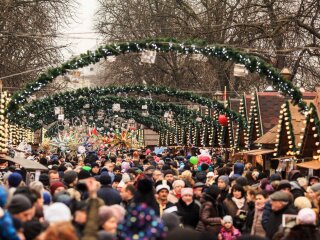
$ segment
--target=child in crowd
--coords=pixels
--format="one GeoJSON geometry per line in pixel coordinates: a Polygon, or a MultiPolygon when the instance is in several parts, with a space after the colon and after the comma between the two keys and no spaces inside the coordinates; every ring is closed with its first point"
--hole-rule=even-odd
{"type": "Polygon", "coordinates": [[[223,227],[222,227],[218,236],[218,239],[221,240],[234,240],[238,239],[241,235],[240,231],[233,226],[233,220],[231,216],[228,215],[223,218],[223,227]]]}

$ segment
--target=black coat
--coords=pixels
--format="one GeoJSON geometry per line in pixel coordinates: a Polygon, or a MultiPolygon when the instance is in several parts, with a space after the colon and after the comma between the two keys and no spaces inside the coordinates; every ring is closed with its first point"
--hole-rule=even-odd
{"type": "Polygon", "coordinates": [[[266,235],[268,239],[272,239],[273,235],[278,231],[279,227],[282,223],[282,218],[283,214],[297,214],[297,209],[296,209],[290,204],[289,204],[281,210],[276,212],[275,212],[271,210],[268,223],[266,226],[265,231],[266,231],[266,235]]]}
{"type": "Polygon", "coordinates": [[[318,228],[314,225],[296,225],[291,229],[289,233],[284,239],[285,240],[320,240],[320,233],[318,228]]]}
{"type": "Polygon", "coordinates": [[[189,227],[196,228],[197,225],[199,220],[199,215],[200,207],[193,201],[190,205],[186,205],[184,201],[181,200],[183,199],[178,199],[180,200],[176,203],[177,209],[177,213],[180,217],[181,215],[181,220],[182,224],[186,227],[189,227]]]}
{"type": "Polygon", "coordinates": [[[103,200],[107,206],[113,205],[116,204],[120,204],[122,200],[119,192],[111,187],[110,185],[104,185],[98,190],[97,194],[99,198],[103,199],[103,200]]]}

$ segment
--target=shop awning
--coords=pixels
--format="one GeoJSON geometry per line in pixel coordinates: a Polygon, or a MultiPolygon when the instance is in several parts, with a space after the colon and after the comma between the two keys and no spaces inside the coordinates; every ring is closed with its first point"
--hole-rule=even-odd
{"type": "Polygon", "coordinates": [[[311,169],[315,170],[319,170],[320,168],[320,161],[318,160],[313,160],[309,161],[301,163],[296,164],[296,166],[303,168],[311,169]]]}
{"type": "Polygon", "coordinates": [[[256,150],[252,150],[243,152],[244,155],[262,155],[274,153],[275,151],[271,149],[254,149],[256,150]]]}
{"type": "Polygon", "coordinates": [[[2,155],[0,155],[0,160],[3,160],[12,162],[16,163],[20,165],[27,170],[48,170],[47,167],[46,167],[39,163],[35,161],[23,158],[17,154],[19,156],[12,158],[8,156],[2,155]]]}

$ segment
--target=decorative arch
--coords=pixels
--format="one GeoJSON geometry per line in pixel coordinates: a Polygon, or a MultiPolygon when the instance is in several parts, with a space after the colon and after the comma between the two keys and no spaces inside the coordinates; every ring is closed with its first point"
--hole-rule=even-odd
{"type": "MultiPolygon", "coordinates": [[[[160,132],[168,131],[173,132],[174,130],[166,123],[155,116],[141,116],[139,112],[134,110],[129,110],[131,111],[121,112],[117,113],[118,116],[122,118],[129,119],[133,119],[138,123],[142,124],[151,129],[159,133],[160,132]]],[[[52,137],[56,135],[58,133],[59,129],[58,123],[57,122],[50,126],[47,131],[46,134],[47,137],[52,137]]],[[[69,118],[73,118],[79,115],[75,114],[73,115],[69,115],[69,118]]],[[[99,133],[103,134],[109,130],[107,128],[106,130],[99,133]]],[[[111,114],[106,114],[107,116],[111,116],[111,114]]],[[[99,125],[99,120],[98,122],[94,122],[99,125]]]]}
{"type": "Polygon", "coordinates": [[[110,44],[103,46],[92,52],[90,51],[68,61],[57,67],[48,69],[47,71],[39,75],[39,76],[34,82],[27,84],[25,88],[13,95],[12,100],[7,108],[9,112],[16,112],[20,107],[26,103],[28,98],[34,93],[38,91],[51,82],[57,77],[64,74],[69,70],[81,68],[98,62],[103,58],[110,56],[115,56],[132,52],[142,52],[146,50],[150,50],[160,52],[174,52],[184,54],[202,54],[207,57],[214,57],[224,61],[231,61],[235,63],[242,64],[251,72],[255,72],[263,76],[285,95],[291,97],[293,104],[298,104],[301,110],[306,110],[307,108],[306,104],[302,99],[302,94],[292,83],[281,76],[278,70],[277,70],[262,60],[254,56],[251,56],[236,49],[217,45],[208,45],[203,41],[194,41],[180,42],[171,38],[165,38],[161,39],[152,39],[140,41],[135,41],[124,43],[114,44],[110,44]]]}
{"type": "Polygon", "coordinates": [[[215,126],[219,124],[209,117],[202,114],[194,110],[190,110],[185,107],[168,103],[159,102],[145,99],[122,98],[120,97],[108,96],[97,98],[92,98],[88,97],[74,98],[68,98],[68,101],[62,98],[55,98],[55,100],[48,98],[35,101],[31,104],[20,110],[15,114],[10,115],[10,118],[14,118],[17,123],[23,126],[34,129],[38,129],[42,127],[42,124],[49,125],[57,120],[54,111],[54,107],[64,107],[66,111],[66,119],[75,114],[81,115],[81,111],[83,110],[83,106],[89,104],[91,112],[96,112],[99,110],[111,109],[113,103],[118,103],[126,109],[141,109],[142,105],[148,105],[148,110],[152,115],[159,116],[163,115],[164,111],[172,111],[176,113],[178,117],[187,122],[195,123],[198,116],[205,122],[215,126]],[[41,120],[41,125],[39,122],[41,120]]]}

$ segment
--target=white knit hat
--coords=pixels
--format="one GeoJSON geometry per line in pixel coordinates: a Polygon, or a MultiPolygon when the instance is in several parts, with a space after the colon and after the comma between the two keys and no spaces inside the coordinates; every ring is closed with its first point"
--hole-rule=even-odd
{"type": "Polygon", "coordinates": [[[300,210],[297,216],[297,220],[298,224],[302,225],[315,224],[316,222],[316,215],[314,211],[312,209],[308,208],[305,208],[300,210]]]}
{"type": "Polygon", "coordinates": [[[57,202],[44,209],[44,219],[49,223],[54,223],[67,221],[71,221],[72,219],[71,211],[70,210],[65,204],[58,202],[57,202]]]}
{"type": "Polygon", "coordinates": [[[225,223],[229,223],[233,224],[233,220],[231,216],[229,215],[227,215],[223,217],[223,222],[225,223]]]}
{"type": "Polygon", "coordinates": [[[181,196],[188,195],[192,195],[193,197],[193,189],[191,188],[182,188],[181,192],[181,196]]]}

